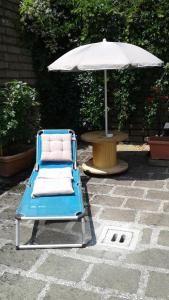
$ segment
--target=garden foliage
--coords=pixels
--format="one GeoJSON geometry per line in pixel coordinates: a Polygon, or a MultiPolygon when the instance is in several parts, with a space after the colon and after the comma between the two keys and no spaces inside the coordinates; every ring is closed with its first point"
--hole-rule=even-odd
{"type": "Polygon", "coordinates": [[[37,101],[37,93],[35,89],[31,87],[26,83],[19,81],[15,80],[8,83],[4,87],[0,89],[0,112],[1,110],[0,119],[0,140],[1,152],[3,146],[8,146],[12,144],[25,144],[29,143],[34,142],[36,132],[39,127],[40,119],[39,108],[39,104],[37,101]]]}
{"type": "MultiPolygon", "coordinates": [[[[132,43],[142,47],[160,58],[166,63],[169,61],[169,4],[168,0],[125,0],[123,1],[111,0],[22,0],[20,6],[21,23],[28,43],[32,50],[35,67],[38,78],[38,86],[41,96],[43,125],[47,127],[67,127],[82,128],[86,127],[90,129],[103,127],[104,122],[103,89],[103,72],[75,73],[64,74],[58,73],[47,73],[47,66],[56,59],[69,50],[82,44],[101,41],[104,38],[110,41],[120,41],[132,43]]],[[[160,90],[160,94],[168,95],[169,87],[169,70],[167,66],[165,69],[141,69],[120,71],[109,71],[108,94],[108,99],[110,108],[109,117],[110,121],[116,117],[117,127],[121,127],[128,122],[132,123],[133,118],[143,119],[143,126],[147,126],[155,119],[159,104],[159,94],[155,94],[157,89],[151,89],[157,85],[160,90]],[[155,101],[153,105],[146,101],[149,96],[154,97],[155,101]]]]}

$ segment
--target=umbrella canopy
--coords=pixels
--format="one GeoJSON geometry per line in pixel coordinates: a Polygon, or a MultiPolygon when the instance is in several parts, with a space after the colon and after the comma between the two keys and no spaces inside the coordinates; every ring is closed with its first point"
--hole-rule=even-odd
{"type": "Polygon", "coordinates": [[[159,67],[163,65],[163,61],[147,51],[137,46],[131,44],[119,42],[108,42],[105,38],[102,42],[94,43],[80,46],[70,51],[65,54],[48,66],[48,71],[64,71],[68,72],[75,71],[93,71],[104,70],[105,99],[105,132],[108,137],[108,121],[107,110],[108,112],[107,103],[107,70],[114,69],[123,70],[121,69],[136,68],[159,67]]]}

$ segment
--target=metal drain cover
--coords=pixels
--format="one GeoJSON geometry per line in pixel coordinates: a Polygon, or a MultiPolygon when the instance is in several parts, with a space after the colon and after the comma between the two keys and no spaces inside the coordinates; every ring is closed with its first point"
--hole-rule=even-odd
{"type": "Polygon", "coordinates": [[[139,230],[135,229],[122,229],[121,227],[109,226],[105,226],[99,238],[98,243],[102,244],[102,245],[114,247],[119,248],[128,249],[126,250],[131,250],[135,249],[138,239],[139,234],[139,230]]]}

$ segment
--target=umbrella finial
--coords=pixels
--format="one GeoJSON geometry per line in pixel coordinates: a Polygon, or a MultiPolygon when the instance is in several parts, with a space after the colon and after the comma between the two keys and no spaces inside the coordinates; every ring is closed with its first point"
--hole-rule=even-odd
{"type": "Polygon", "coordinates": [[[106,38],[103,38],[103,42],[107,42],[106,38]]]}

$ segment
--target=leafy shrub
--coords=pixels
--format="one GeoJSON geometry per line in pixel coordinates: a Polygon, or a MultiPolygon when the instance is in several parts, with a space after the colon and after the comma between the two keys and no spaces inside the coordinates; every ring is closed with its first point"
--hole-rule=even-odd
{"type": "Polygon", "coordinates": [[[82,128],[91,129],[99,129],[103,127],[104,109],[104,105],[103,101],[104,97],[103,90],[103,86],[97,82],[96,77],[97,79],[96,74],[93,74],[93,72],[86,72],[78,76],[80,92],[81,96],[80,120],[81,126],[82,128]]]}
{"type": "MultiPolygon", "coordinates": [[[[102,0],[72,0],[68,1],[64,0],[22,0],[20,7],[21,23],[26,34],[27,42],[32,48],[35,67],[39,81],[38,85],[42,103],[42,116],[43,124],[47,127],[52,124],[58,127],[70,125],[75,128],[79,124],[89,128],[99,128],[103,125],[102,116],[104,117],[103,103],[101,99],[100,87],[103,82],[100,75],[96,77],[96,73],[87,81],[85,73],[80,75],[74,74],[67,75],[63,74],[48,74],[46,70],[47,65],[69,50],[82,44],[100,41],[105,37],[111,41],[120,41],[132,43],[142,47],[162,59],[167,63],[169,60],[169,33],[168,29],[169,25],[169,4],[168,0],[126,0],[122,1],[102,0]],[[91,83],[90,96],[88,90],[90,80],[95,80],[91,83]],[[46,118],[46,109],[48,112],[48,121],[46,118]],[[63,117],[66,121],[63,125],[63,117]]],[[[142,114],[143,120],[143,126],[148,126],[155,117],[159,108],[158,101],[151,106],[147,106],[146,98],[151,94],[152,86],[158,85],[163,93],[164,89],[168,96],[169,84],[169,69],[162,70],[155,68],[151,68],[153,69],[124,71],[117,72],[113,71],[109,71],[108,97],[110,106],[109,119],[116,120],[118,128],[123,127],[126,123],[132,122],[135,117],[137,120],[138,113],[142,114]],[[162,78],[160,82],[158,78],[162,78]]]]}
{"type": "Polygon", "coordinates": [[[0,145],[2,146],[19,143],[24,144],[31,143],[34,139],[36,133],[40,123],[39,104],[37,101],[37,93],[35,89],[31,87],[26,83],[19,81],[14,80],[6,84],[6,86],[0,89],[0,145]]]}

